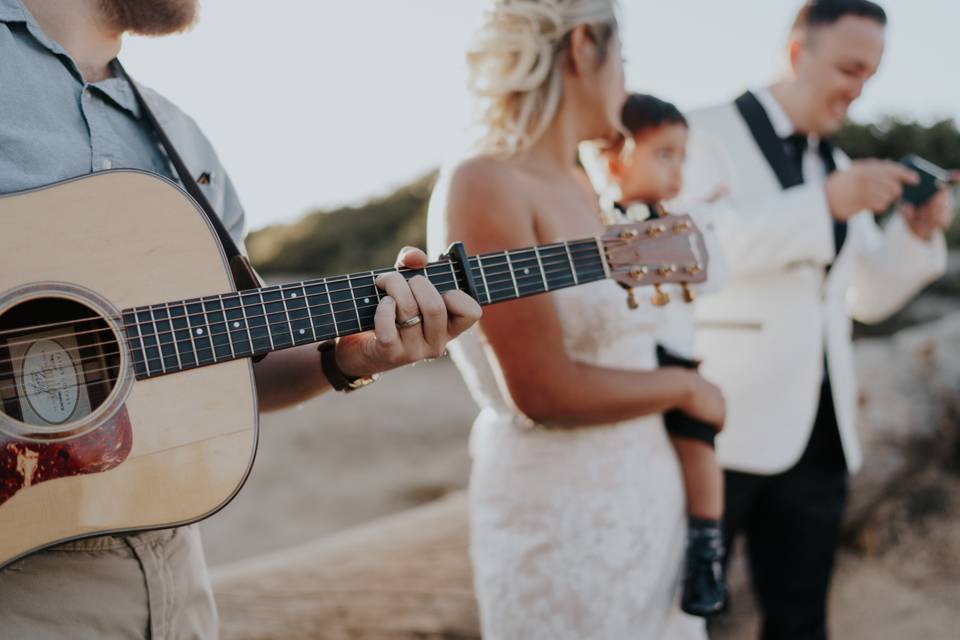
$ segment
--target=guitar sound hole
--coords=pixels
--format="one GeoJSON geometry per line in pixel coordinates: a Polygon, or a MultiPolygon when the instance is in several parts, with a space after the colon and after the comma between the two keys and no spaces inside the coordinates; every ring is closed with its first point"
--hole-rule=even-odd
{"type": "Polygon", "coordinates": [[[94,309],[73,300],[54,297],[29,299],[11,307],[0,316],[0,408],[7,417],[48,433],[69,430],[69,425],[91,414],[109,397],[117,382],[121,361],[120,346],[109,324],[94,309]]]}

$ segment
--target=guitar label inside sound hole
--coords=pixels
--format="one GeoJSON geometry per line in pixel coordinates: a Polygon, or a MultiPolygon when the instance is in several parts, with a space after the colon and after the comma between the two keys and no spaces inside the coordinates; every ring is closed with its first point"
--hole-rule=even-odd
{"type": "Polygon", "coordinates": [[[117,382],[121,360],[119,344],[109,324],[94,309],[73,300],[54,297],[40,297],[16,304],[0,315],[0,408],[7,417],[46,432],[55,432],[63,425],[75,422],[91,414],[107,399],[117,382]]]}

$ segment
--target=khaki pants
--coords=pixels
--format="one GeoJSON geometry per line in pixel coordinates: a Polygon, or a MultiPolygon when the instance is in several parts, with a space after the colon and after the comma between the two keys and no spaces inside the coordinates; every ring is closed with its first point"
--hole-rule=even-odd
{"type": "Polygon", "coordinates": [[[217,638],[217,617],[209,578],[197,527],[191,526],[129,536],[103,537],[67,544],[29,556],[0,572],[0,637],[20,640],[68,638],[75,639],[149,638],[155,640],[217,638]]]}

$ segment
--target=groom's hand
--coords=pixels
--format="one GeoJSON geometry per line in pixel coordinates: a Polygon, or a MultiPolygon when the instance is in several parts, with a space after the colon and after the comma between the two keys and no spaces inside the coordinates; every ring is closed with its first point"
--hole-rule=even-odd
{"type": "Polygon", "coordinates": [[[951,225],[954,217],[955,204],[952,192],[949,188],[945,187],[924,204],[918,207],[903,202],[898,209],[914,235],[925,241],[929,241],[937,230],[945,230],[951,225]]]}
{"type": "MultiPolygon", "coordinates": [[[[439,357],[444,353],[447,343],[465,331],[478,321],[481,315],[480,305],[463,291],[454,290],[441,295],[426,277],[418,275],[408,280],[398,272],[391,272],[377,277],[377,286],[387,294],[381,300],[374,315],[375,330],[341,338],[338,343],[336,355],[338,365],[345,374],[352,376],[367,376],[426,359],[439,357]]],[[[418,249],[407,247],[400,252],[396,264],[398,268],[421,269],[427,265],[427,256],[418,249]]]]}

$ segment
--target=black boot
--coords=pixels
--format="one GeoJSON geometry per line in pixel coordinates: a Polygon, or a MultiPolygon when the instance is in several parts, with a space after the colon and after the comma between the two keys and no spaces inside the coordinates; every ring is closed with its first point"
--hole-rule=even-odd
{"type": "Polygon", "coordinates": [[[702,519],[691,517],[689,521],[684,583],[681,605],[682,610],[691,615],[710,617],[718,614],[724,609],[726,600],[726,585],[723,560],[724,548],[722,529],[720,521],[702,519]]]}

